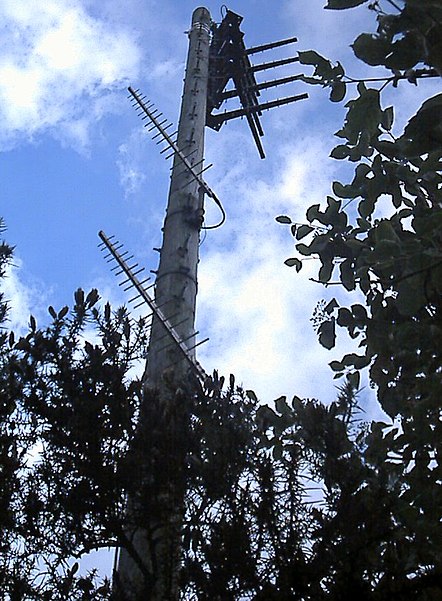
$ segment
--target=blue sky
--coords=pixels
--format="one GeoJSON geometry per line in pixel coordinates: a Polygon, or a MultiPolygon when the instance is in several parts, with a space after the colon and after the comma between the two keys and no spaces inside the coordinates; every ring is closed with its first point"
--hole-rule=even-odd
{"type": "MultiPolygon", "coordinates": [[[[187,0],[106,0],[3,0],[0,9],[2,28],[0,62],[0,143],[1,213],[8,227],[7,240],[16,247],[16,267],[5,286],[13,307],[12,326],[25,323],[31,311],[44,324],[49,303],[56,308],[71,303],[74,289],[95,287],[116,306],[127,301],[97,249],[99,229],[117,236],[147,269],[156,269],[158,256],[151,248],[160,246],[170,167],[148,136],[127,99],[126,86],[139,87],[173,122],[177,121],[187,47],[187,31],[196,4],[187,0]]],[[[297,82],[262,95],[266,99],[308,91],[311,99],[263,113],[265,160],[260,160],[245,121],[228,122],[219,132],[207,131],[206,160],[214,165],[205,178],[226,207],[227,223],[220,229],[208,233],[201,247],[197,328],[211,341],[200,349],[199,359],[207,371],[233,372],[247,388],[254,388],[265,402],[282,394],[316,397],[329,402],[335,395],[334,382],[327,364],[345,349],[345,340],[337,351],[327,352],[319,346],[309,320],[316,302],[330,293],[309,281],[318,266],[309,263],[299,276],[282,263],[293,252],[290,233],[273,219],[278,214],[290,214],[295,221],[303,221],[308,205],[324,200],[341,166],[327,156],[334,144],[333,135],[342,122],[344,110],[329,103],[326,92],[297,82]]],[[[287,56],[292,51],[314,48],[334,60],[351,61],[349,45],[357,33],[374,27],[374,17],[364,8],[344,12],[323,10],[323,0],[283,0],[275,4],[264,0],[238,0],[227,6],[242,15],[246,46],[252,46],[296,35],[300,41],[294,46],[253,57],[256,61],[287,56]]],[[[220,3],[205,2],[215,21],[221,21],[220,3]]],[[[300,72],[300,65],[293,65],[268,77],[300,72]]],[[[208,202],[207,221],[219,218],[208,202]]]]}

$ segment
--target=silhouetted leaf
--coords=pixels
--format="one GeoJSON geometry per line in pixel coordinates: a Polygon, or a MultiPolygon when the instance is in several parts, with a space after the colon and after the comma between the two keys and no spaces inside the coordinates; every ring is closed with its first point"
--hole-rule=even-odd
{"type": "Polygon", "coordinates": [[[346,84],[342,81],[337,80],[339,81],[335,81],[331,84],[331,88],[330,99],[333,102],[341,102],[344,98],[346,94],[346,84]]]}
{"type": "Polygon", "coordinates": [[[390,43],[386,40],[380,37],[364,33],[359,35],[351,46],[357,58],[370,65],[376,66],[384,63],[387,55],[390,50],[390,43]]]}
{"type": "Polygon", "coordinates": [[[59,318],[57,319],[62,319],[67,315],[69,311],[69,307],[68,306],[64,306],[59,312],[57,316],[59,318]]]}
{"type": "Polygon", "coordinates": [[[333,158],[341,160],[348,157],[350,153],[350,148],[346,145],[339,145],[334,148],[330,154],[330,157],[333,158]]]}
{"type": "Polygon", "coordinates": [[[306,236],[313,231],[314,231],[314,227],[312,227],[308,225],[303,224],[297,228],[296,235],[296,239],[299,240],[306,236]]]}
{"type": "Polygon", "coordinates": [[[287,266],[291,267],[295,266],[297,272],[299,272],[300,271],[302,267],[302,263],[300,259],[296,258],[288,258],[290,259],[286,259],[284,262],[287,266]]]}
{"type": "Polygon", "coordinates": [[[278,216],[274,219],[278,222],[284,224],[291,224],[292,222],[291,218],[287,216],[283,215],[279,216],[278,216]]]}
{"type": "Polygon", "coordinates": [[[320,344],[329,350],[334,347],[336,338],[335,329],[335,319],[333,318],[324,322],[320,325],[318,329],[319,339],[320,344]]]}
{"type": "Polygon", "coordinates": [[[332,9],[337,10],[351,8],[358,6],[365,3],[370,0],[328,0],[328,4],[324,7],[327,9],[332,9]]]}

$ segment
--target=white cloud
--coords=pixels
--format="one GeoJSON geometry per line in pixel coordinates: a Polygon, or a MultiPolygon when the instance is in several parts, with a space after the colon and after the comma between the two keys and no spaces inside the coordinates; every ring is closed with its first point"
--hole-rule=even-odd
{"type": "MultiPolygon", "coordinates": [[[[324,10],[324,0],[309,0],[309,2],[294,2],[290,0],[286,0],[282,9],[284,14],[288,20],[293,22],[293,29],[298,38],[299,50],[313,49],[333,61],[341,61],[345,66],[354,61],[354,56],[350,46],[358,35],[363,32],[375,32],[377,27],[376,13],[368,9],[367,4],[348,10],[324,10]]],[[[364,69],[364,64],[359,62],[360,69],[364,69]]]]}
{"type": "Polygon", "coordinates": [[[92,125],[103,113],[104,107],[103,100],[137,74],[141,58],[139,50],[126,30],[108,24],[87,14],[78,0],[24,0],[20,2],[4,0],[0,8],[0,17],[3,21],[0,62],[0,144],[5,148],[11,147],[23,139],[29,139],[38,134],[49,130],[58,138],[68,140],[79,148],[84,148],[88,142],[89,131],[92,125]]]}
{"type": "Polygon", "coordinates": [[[4,278],[0,280],[0,288],[9,307],[8,316],[7,328],[17,334],[22,334],[26,331],[29,321],[31,313],[37,320],[41,317],[46,319],[47,311],[47,306],[50,304],[48,300],[52,292],[38,282],[24,282],[21,276],[22,263],[20,259],[15,256],[14,264],[7,267],[4,278]]]}
{"type": "Polygon", "coordinates": [[[316,261],[306,261],[300,275],[283,264],[292,251],[292,240],[288,229],[276,223],[274,217],[280,214],[288,214],[295,220],[305,220],[305,210],[310,204],[321,201],[328,191],[334,163],[323,162],[328,153],[321,142],[305,140],[279,148],[280,162],[270,178],[250,175],[241,160],[213,186],[226,205],[228,220],[222,229],[209,234],[203,246],[204,251],[199,273],[198,322],[202,335],[210,337],[210,342],[200,349],[200,358],[207,370],[215,368],[226,375],[231,371],[246,387],[255,389],[264,402],[282,394],[319,397],[326,402],[335,398],[333,374],[328,367],[328,362],[339,357],[342,349],[329,352],[320,347],[309,319],[318,300],[330,294],[309,279],[318,273],[316,261]]]}
{"type": "Polygon", "coordinates": [[[173,58],[169,58],[161,62],[157,63],[153,65],[153,68],[149,72],[149,79],[153,80],[158,79],[156,80],[179,81],[180,76],[184,71],[184,62],[173,58]]]}
{"type": "Polygon", "coordinates": [[[139,156],[141,148],[145,151],[146,134],[140,126],[132,132],[127,141],[121,144],[118,149],[118,153],[117,166],[119,171],[120,181],[122,187],[126,198],[139,191],[146,178],[146,169],[139,156]]]}
{"type": "Polygon", "coordinates": [[[334,397],[332,374],[328,367],[328,362],[339,355],[340,351],[328,352],[320,347],[309,319],[316,303],[324,294],[324,290],[307,279],[310,272],[298,274],[283,265],[284,254],[280,244],[276,249],[273,241],[268,240],[250,257],[249,252],[235,245],[229,252],[220,252],[205,258],[200,271],[199,321],[202,333],[210,336],[211,342],[201,350],[204,364],[225,373],[233,372],[248,387],[253,388],[266,401],[281,394],[297,394],[303,396],[318,396],[323,400],[329,400],[334,397]]]}

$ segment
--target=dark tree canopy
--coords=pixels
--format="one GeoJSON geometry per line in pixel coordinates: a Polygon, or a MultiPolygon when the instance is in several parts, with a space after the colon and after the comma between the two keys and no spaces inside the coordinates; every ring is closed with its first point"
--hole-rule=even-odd
{"type": "MultiPolygon", "coordinates": [[[[329,0],[327,8],[342,10],[359,6],[377,19],[377,33],[359,35],[352,51],[369,66],[385,66],[385,76],[365,81],[349,78],[342,67],[312,51],[300,53],[301,63],[314,69],[305,82],[330,88],[332,102],[341,102],[348,95],[346,118],[331,156],[354,164],[354,177],[350,183],[333,182],[333,195],[308,209],[305,224],[295,224],[285,215],[276,219],[290,226],[298,254],[285,262],[299,271],[304,257],[315,257],[320,263],[318,282],[361,293],[365,303],[331,301],[316,308],[314,317],[321,345],[333,348],[338,325],[359,343],[360,350],[330,364],[342,381],[335,402],[325,407],[319,400],[280,397],[271,407],[260,404],[254,394],[215,374],[203,386],[190,381],[172,389],[167,403],[144,391],[132,368],[146,355],[147,329],[143,320],[133,323],[126,310],[101,306],[97,292],[76,291],[72,310],[49,308],[50,324],[41,328],[31,316],[27,334],[16,339],[8,330],[7,302],[0,296],[0,593],[4,601],[81,601],[125,598],[119,590],[112,595],[110,581],[94,572],[80,575],[77,560],[93,549],[120,546],[133,553],[125,508],[127,496],[138,496],[140,511],[132,516],[143,525],[149,512],[167,513],[154,491],[173,472],[176,490],[185,498],[180,581],[183,599],[214,600],[387,601],[398,600],[435,601],[442,598],[441,465],[441,358],[442,218],[441,195],[442,137],[442,95],[431,95],[400,132],[395,129],[393,106],[382,105],[385,89],[440,81],[442,62],[442,4],[436,0],[369,2],[365,0],[329,0]],[[364,423],[358,404],[359,371],[367,368],[379,402],[391,422],[364,423]],[[146,411],[147,432],[137,428],[140,411],[146,411]],[[149,459],[140,471],[140,454],[149,459]]],[[[13,250],[0,242],[0,277],[4,277],[13,250]]],[[[160,565],[145,573],[147,592],[160,565]]]]}

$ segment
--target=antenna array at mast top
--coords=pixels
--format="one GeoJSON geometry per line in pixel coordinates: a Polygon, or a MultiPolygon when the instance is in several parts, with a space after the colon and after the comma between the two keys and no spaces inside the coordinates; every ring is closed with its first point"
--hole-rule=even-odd
{"type": "Polygon", "coordinates": [[[243,41],[244,35],[240,28],[243,17],[227,9],[225,15],[220,25],[214,27],[210,51],[209,70],[209,83],[206,124],[213,129],[219,130],[224,122],[242,116],[246,118],[261,158],[265,158],[264,150],[260,139],[264,134],[259,118],[263,110],[290,103],[306,98],[306,93],[287,97],[260,104],[258,100],[261,90],[285,84],[294,81],[299,80],[302,76],[296,75],[276,79],[267,82],[257,83],[254,73],[297,62],[299,57],[290,57],[256,65],[251,64],[249,56],[296,42],[297,38],[293,37],[247,49],[243,41]],[[214,113],[226,99],[238,97],[241,105],[240,109],[222,113],[214,113]],[[225,87],[232,78],[235,88],[226,91],[225,87]]]}

